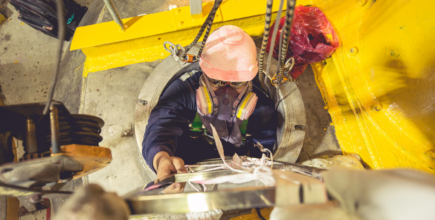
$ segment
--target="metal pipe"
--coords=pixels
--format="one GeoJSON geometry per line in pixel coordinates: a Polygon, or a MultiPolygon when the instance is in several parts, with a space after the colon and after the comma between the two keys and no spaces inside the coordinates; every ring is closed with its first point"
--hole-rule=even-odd
{"type": "Polygon", "coordinates": [[[35,153],[37,153],[37,148],[36,135],[35,124],[33,119],[29,117],[27,119],[26,139],[26,153],[27,155],[31,155],[35,153]]]}
{"type": "Polygon", "coordinates": [[[116,8],[112,0],[104,0],[105,4],[108,9],[114,20],[121,28],[124,32],[124,25],[116,8]]]}
{"type": "Polygon", "coordinates": [[[51,136],[51,140],[52,154],[60,153],[60,137],[59,130],[58,111],[56,107],[57,106],[52,105],[50,108],[51,112],[50,113],[50,118],[51,136]]]}

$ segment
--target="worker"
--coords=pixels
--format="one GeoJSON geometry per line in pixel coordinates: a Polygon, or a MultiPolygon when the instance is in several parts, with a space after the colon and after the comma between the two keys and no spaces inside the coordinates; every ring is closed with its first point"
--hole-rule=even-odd
{"type": "Polygon", "coordinates": [[[248,155],[252,157],[261,157],[262,153],[260,148],[256,147],[257,143],[273,152],[276,139],[276,133],[278,120],[274,102],[260,88],[259,84],[253,80],[258,72],[257,52],[253,39],[239,27],[228,25],[215,30],[208,38],[199,61],[200,70],[196,72],[190,72],[189,78],[181,77],[172,82],[162,94],[157,104],[151,112],[143,141],[143,156],[149,167],[157,173],[157,179],[161,180],[174,173],[186,173],[185,164],[194,164],[202,160],[219,157],[212,135],[211,125],[213,125],[222,141],[226,156],[232,156],[236,153],[240,155],[248,155]]]}

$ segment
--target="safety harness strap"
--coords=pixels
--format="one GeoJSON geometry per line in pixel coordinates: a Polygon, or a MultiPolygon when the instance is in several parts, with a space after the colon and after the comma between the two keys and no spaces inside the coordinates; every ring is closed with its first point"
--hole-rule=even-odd
{"type": "MultiPolygon", "coordinates": [[[[202,129],[203,124],[199,116],[198,112],[197,112],[194,119],[192,123],[192,125],[190,130],[194,132],[203,132],[204,129],[202,129]]],[[[243,137],[247,136],[246,135],[247,127],[248,123],[248,119],[246,120],[244,120],[240,126],[240,131],[243,137]]]]}
{"type": "Polygon", "coordinates": [[[201,132],[203,131],[202,126],[203,124],[199,116],[198,112],[197,112],[194,119],[192,123],[191,130],[191,131],[196,132],[201,132]]]}
{"type": "Polygon", "coordinates": [[[246,135],[247,127],[248,123],[248,119],[244,120],[240,126],[240,131],[243,137],[247,136],[246,135]]]}

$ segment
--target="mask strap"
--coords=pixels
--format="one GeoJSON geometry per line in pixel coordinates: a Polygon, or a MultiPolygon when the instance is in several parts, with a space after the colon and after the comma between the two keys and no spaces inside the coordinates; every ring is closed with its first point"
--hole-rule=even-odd
{"type": "Polygon", "coordinates": [[[246,84],[246,85],[235,101],[233,105],[233,115],[235,115],[235,113],[236,109],[240,102],[242,98],[248,89],[250,90],[248,91],[252,91],[251,84],[253,82],[250,82],[246,84]]]}
{"type": "MultiPolygon", "coordinates": [[[[207,77],[204,76],[204,72],[202,76],[201,75],[201,80],[205,81],[205,86],[206,84],[207,89],[210,93],[212,97],[214,106],[213,107],[213,112],[217,112],[214,110],[217,108],[218,102],[217,98],[207,78],[207,77]]],[[[203,81],[202,83],[204,84],[203,81]]]]}

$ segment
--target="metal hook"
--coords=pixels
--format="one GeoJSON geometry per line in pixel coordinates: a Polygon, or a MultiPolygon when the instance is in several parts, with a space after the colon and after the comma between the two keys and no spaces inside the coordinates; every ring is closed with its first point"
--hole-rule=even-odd
{"type": "Polygon", "coordinates": [[[274,75],[274,77],[272,77],[271,82],[272,85],[275,86],[278,84],[278,81],[281,81],[281,83],[284,83],[288,81],[292,82],[296,81],[290,77],[289,74],[292,69],[293,68],[295,63],[295,59],[292,57],[286,61],[284,66],[285,70],[287,76],[277,76],[277,74],[274,75]],[[291,60],[291,64],[290,62],[291,60]]]}
{"type": "Polygon", "coordinates": [[[175,53],[177,54],[178,53],[178,49],[177,45],[176,45],[171,42],[167,41],[163,43],[164,49],[173,55],[175,53]],[[167,45],[169,45],[169,49],[168,47],[167,45]]]}
{"type": "Polygon", "coordinates": [[[185,51],[184,47],[183,47],[179,44],[175,45],[174,43],[167,41],[163,43],[164,49],[169,52],[173,56],[175,60],[183,63],[184,58],[180,57],[185,51]]]}
{"type": "Polygon", "coordinates": [[[294,66],[295,62],[295,61],[294,57],[290,57],[292,58],[289,58],[286,62],[284,66],[285,69],[287,69],[287,72],[290,72],[294,66]],[[292,61],[292,62],[290,67],[290,61],[292,61]]]}

